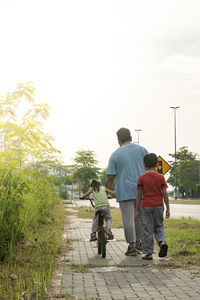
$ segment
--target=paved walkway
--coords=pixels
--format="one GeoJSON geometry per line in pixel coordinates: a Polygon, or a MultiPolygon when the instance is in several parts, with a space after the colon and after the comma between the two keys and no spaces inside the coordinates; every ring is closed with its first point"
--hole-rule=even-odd
{"type": "MultiPolygon", "coordinates": [[[[200,299],[200,280],[199,275],[189,270],[158,268],[161,264],[169,263],[168,259],[160,260],[155,252],[153,261],[143,261],[140,254],[136,257],[126,257],[124,254],[127,248],[127,245],[124,239],[123,229],[112,229],[116,240],[110,241],[107,245],[107,252],[105,260],[97,253],[97,247],[95,242],[89,242],[89,238],[91,229],[91,220],[82,219],[78,219],[74,216],[70,217],[71,222],[68,226],[67,230],[64,235],[64,238],[72,240],[72,245],[73,249],[66,255],[65,259],[66,263],[62,270],[60,286],[58,292],[62,296],[69,294],[80,299],[101,299],[105,300],[110,299],[187,299],[200,299]]],[[[65,204],[66,209],[73,212],[73,208],[65,204]]]]}

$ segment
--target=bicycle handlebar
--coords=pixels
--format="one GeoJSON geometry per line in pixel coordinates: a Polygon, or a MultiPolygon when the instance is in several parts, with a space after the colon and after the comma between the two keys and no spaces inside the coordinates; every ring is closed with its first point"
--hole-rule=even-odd
{"type": "Polygon", "coordinates": [[[95,207],[94,203],[93,202],[93,198],[86,197],[86,198],[79,197],[80,200],[90,200],[92,206],[95,207]]]}

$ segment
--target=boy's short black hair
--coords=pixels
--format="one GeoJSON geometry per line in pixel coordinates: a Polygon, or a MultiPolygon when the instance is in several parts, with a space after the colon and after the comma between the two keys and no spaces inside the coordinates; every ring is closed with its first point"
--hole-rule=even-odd
{"type": "Polygon", "coordinates": [[[158,162],[158,158],[156,154],[154,153],[149,153],[145,155],[143,159],[144,164],[146,168],[151,168],[156,167],[158,162]]]}
{"type": "Polygon", "coordinates": [[[131,137],[130,130],[126,128],[121,128],[117,131],[116,135],[117,133],[118,140],[122,143],[126,142],[131,140],[131,137]]]}

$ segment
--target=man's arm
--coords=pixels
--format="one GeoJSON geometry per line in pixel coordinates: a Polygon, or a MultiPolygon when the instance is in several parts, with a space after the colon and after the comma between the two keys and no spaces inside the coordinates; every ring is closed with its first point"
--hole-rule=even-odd
{"type": "Polygon", "coordinates": [[[107,193],[110,194],[114,199],[115,195],[115,192],[114,192],[106,187],[105,188],[107,193]]]}
{"type": "Polygon", "coordinates": [[[116,175],[113,175],[109,174],[106,176],[106,180],[105,184],[106,188],[110,189],[114,181],[116,175]]]}
{"type": "Polygon", "coordinates": [[[136,202],[135,215],[135,219],[138,220],[139,216],[139,210],[142,199],[142,190],[138,190],[137,193],[136,202]]]}

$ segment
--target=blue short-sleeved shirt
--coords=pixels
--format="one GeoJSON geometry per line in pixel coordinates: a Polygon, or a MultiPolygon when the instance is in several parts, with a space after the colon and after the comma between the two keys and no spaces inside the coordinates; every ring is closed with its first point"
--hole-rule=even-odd
{"type": "Polygon", "coordinates": [[[117,177],[115,193],[116,193],[116,198],[117,202],[125,200],[136,199],[137,191],[136,189],[138,177],[145,172],[143,164],[143,158],[146,153],[148,153],[145,148],[136,144],[130,143],[131,144],[126,144],[120,147],[112,153],[109,162],[106,175],[116,175],[117,177]]]}

